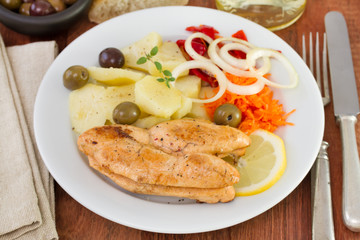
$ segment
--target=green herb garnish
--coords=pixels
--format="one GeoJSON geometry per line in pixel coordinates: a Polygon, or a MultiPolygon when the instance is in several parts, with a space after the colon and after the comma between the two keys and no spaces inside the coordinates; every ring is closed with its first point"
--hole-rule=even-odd
{"type": "Polygon", "coordinates": [[[162,65],[162,64],[156,61],[152,61],[154,60],[152,59],[158,52],[158,48],[156,45],[155,47],[151,49],[150,53],[145,53],[145,57],[141,57],[137,60],[137,64],[140,65],[145,63],[148,61],[154,63],[156,68],[163,76],[162,78],[158,78],[157,81],[160,82],[165,82],[165,83],[169,89],[170,87],[169,81],[170,82],[176,81],[175,80],[175,79],[172,75],[172,73],[168,70],[163,70],[162,65]]]}

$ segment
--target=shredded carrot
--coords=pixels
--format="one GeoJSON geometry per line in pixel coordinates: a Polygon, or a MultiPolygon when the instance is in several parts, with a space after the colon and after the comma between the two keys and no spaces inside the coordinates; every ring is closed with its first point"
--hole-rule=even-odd
{"type": "MultiPolygon", "coordinates": [[[[252,95],[239,95],[226,91],[222,97],[213,102],[204,104],[205,109],[210,117],[212,118],[217,107],[225,103],[232,103],[238,107],[242,114],[242,120],[238,128],[245,133],[249,135],[250,134],[257,129],[263,129],[272,132],[276,130],[279,126],[290,125],[294,125],[294,124],[286,121],[287,117],[295,111],[295,109],[287,113],[283,109],[283,105],[279,103],[279,101],[273,98],[273,91],[266,85],[259,93],[252,95]]],[[[227,78],[234,83],[241,85],[248,85],[257,80],[252,78],[239,77],[226,73],[227,78]]]]}

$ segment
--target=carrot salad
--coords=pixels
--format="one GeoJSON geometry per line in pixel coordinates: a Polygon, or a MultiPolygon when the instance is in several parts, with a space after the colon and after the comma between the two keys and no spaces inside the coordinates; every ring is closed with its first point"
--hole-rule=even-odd
{"type": "MultiPolygon", "coordinates": [[[[295,111],[295,109],[287,113],[283,109],[283,105],[279,103],[279,101],[273,98],[273,91],[266,85],[259,93],[252,95],[239,95],[226,91],[222,97],[215,101],[210,103],[205,103],[204,106],[209,116],[212,118],[217,107],[225,103],[231,103],[237,106],[242,113],[242,120],[238,128],[248,135],[260,128],[272,132],[276,130],[279,126],[290,125],[294,125],[294,124],[286,121],[287,117],[295,111]]],[[[228,79],[234,83],[240,85],[248,85],[253,83],[257,80],[253,78],[238,77],[228,73],[225,73],[228,79]]]]}

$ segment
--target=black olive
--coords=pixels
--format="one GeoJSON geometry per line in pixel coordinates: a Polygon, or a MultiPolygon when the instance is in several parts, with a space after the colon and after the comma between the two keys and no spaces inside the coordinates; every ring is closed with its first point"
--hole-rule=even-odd
{"type": "Polygon", "coordinates": [[[123,67],[124,63],[125,63],[125,59],[123,54],[119,49],[115,48],[105,48],[99,55],[99,63],[101,67],[108,68],[112,67],[115,68],[119,68],[123,67]]]}

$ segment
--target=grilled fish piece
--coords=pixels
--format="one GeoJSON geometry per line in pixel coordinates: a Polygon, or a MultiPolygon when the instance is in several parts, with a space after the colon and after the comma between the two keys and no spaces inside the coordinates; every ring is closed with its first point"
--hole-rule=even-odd
{"type": "Polygon", "coordinates": [[[167,186],[197,188],[223,188],[234,184],[239,181],[239,174],[237,170],[229,164],[217,157],[209,154],[200,153],[190,153],[179,156],[169,154],[151,145],[146,144],[146,138],[147,131],[139,128],[119,125],[92,128],[80,135],[78,141],[78,146],[80,150],[88,156],[96,160],[100,166],[109,169],[112,173],[120,175],[139,183],[167,186]]]}
{"type": "Polygon", "coordinates": [[[195,119],[181,119],[177,120],[173,120],[160,123],[152,127],[148,130],[150,135],[150,144],[158,148],[167,153],[180,154],[178,155],[184,154],[198,152],[216,155],[223,157],[227,155],[234,155],[241,156],[244,152],[244,148],[250,144],[250,138],[241,131],[235,128],[227,126],[217,125],[207,120],[195,119]]]}
{"type": "Polygon", "coordinates": [[[222,188],[200,188],[180,187],[176,187],[159,185],[139,183],[130,179],[119,174],[115,174],[105,167],[101,167],[93,158],[89,157],[90,166],[97,170],[101,173],[108,177],[118,185],[128,191],[140,194],[181,197],[192,199],[194,199],[200,202],[211,203],[224,202],[228,202],[233,200],[235,196],[235,191],[233,186],[230,186],[222,188]]]}

